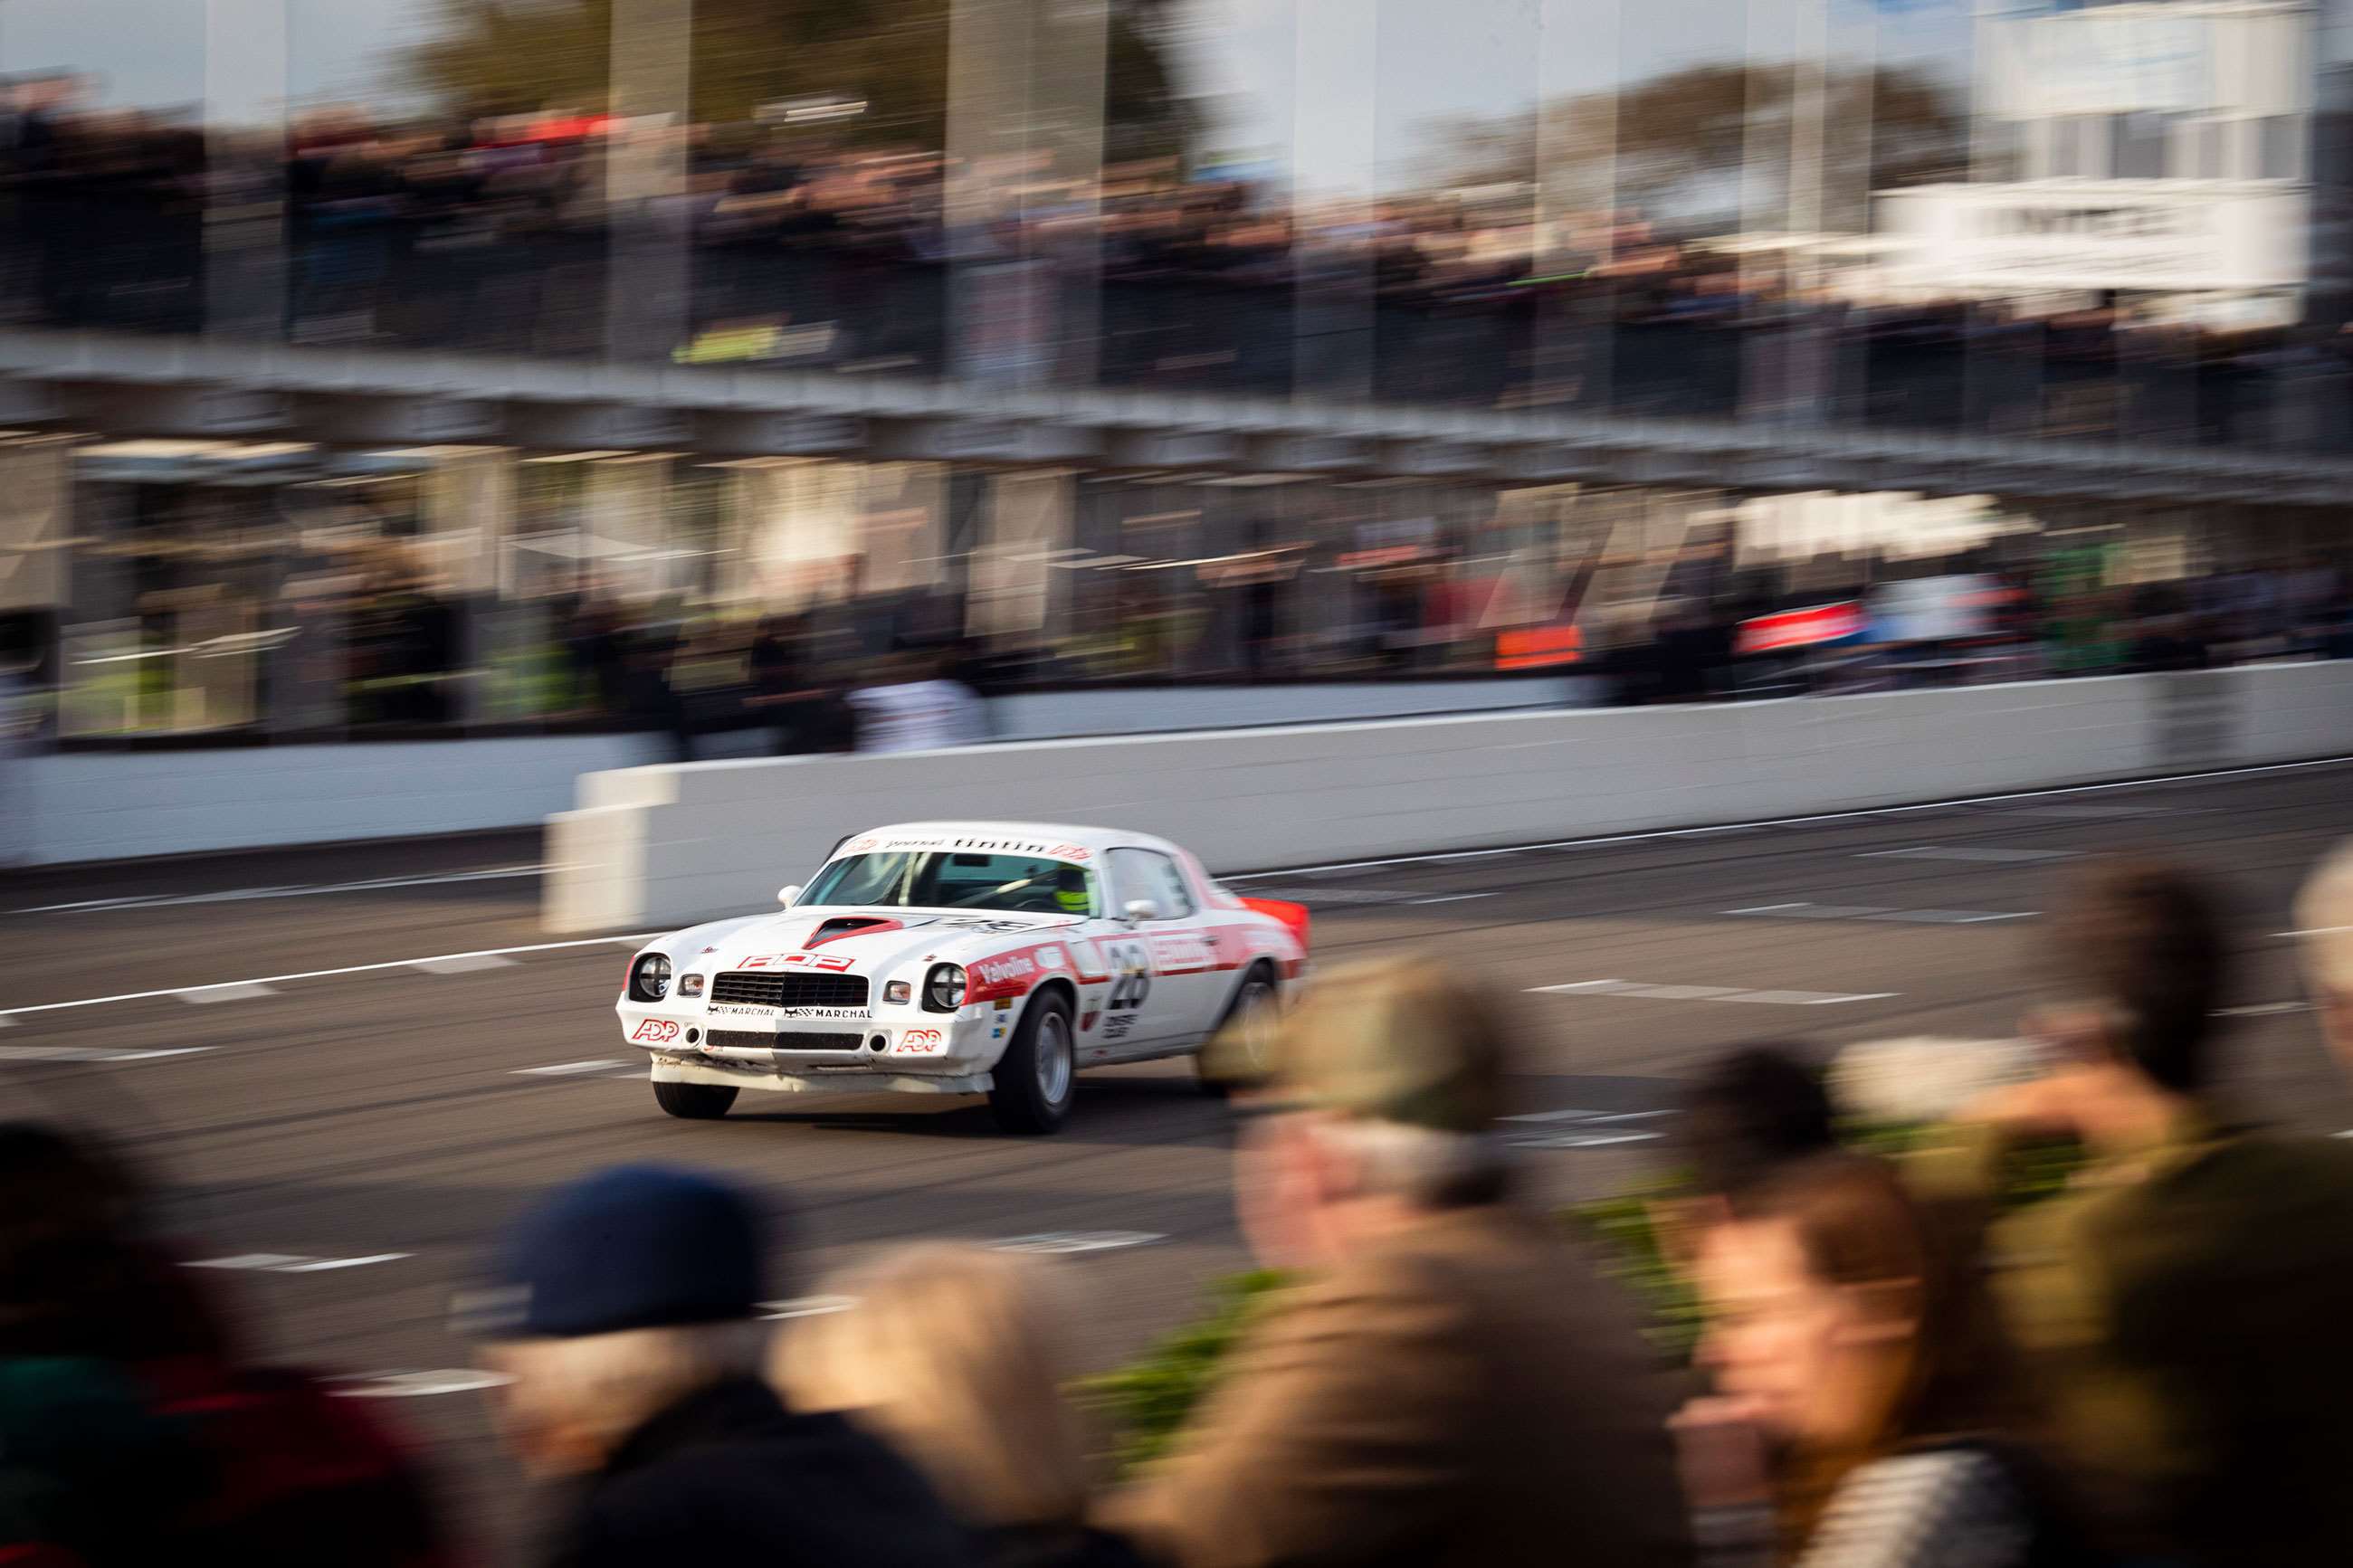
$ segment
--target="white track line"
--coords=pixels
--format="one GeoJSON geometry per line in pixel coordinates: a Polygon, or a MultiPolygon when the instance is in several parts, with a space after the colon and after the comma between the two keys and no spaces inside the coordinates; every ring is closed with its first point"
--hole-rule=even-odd
{"type": "Polygon", "coordinates": [[[1592,1123],[1655,1119],[1675,1114],[1665,1110],[1610,1113],[1581,1109],[1567,1109],[1548,1111],[1511,1115],[1500,1118],[1503,1121],[1533,1123],[1564,1121],[1592,1123]]]}
{"type": "Polygon", "coordinates": [[[1726,1003],[1816,1006],[1894,998],[1900,993],[1846,994],[1783,989],[1756,989],[1704,985],[1651,984],[1616,979],[1600,980],[1526,988],[1533,994],[1613,995],[1660,1001],[1706,1001],[1726,1003]]]}
{"type": "Polygon", "coordinates": [[[2047,850],[1983,847],[1917,846],[1896,849],[1858,852],[1856,858],[1911,858],[1970,863],[2034,863],[2080,858],[2079,850],[2047,850]]]}
{"type": "Polygon", "coordinates": [[[859,1304],[860,1298],[844,1295],[816,1295],[768,1302],[759,1303],[761,1321],[774,1321],[835,1313],[851,1309],[859,1304]]]}
{"type": "Polygon", "coordinates": [[[2015,911],[1997,912],[1937,909],[1906,910],[1885,907],[1831,905],[1798,901],[1727,910],[1720,912],[1729,916],[1776,916],[1779,918],[1957,925],[1983,923],[2036,917],[2041,911],[2015,911]]]}
{"type": "Polygon", "coordinates": [[[168,996],[192,1000],[196,993],[271,985],[304,980],[408,968],[459,960],[500,957],[511,954],[612,945],[638,946],[670,932],[655,932],[509,947],[280,974],[201,985],[123,994],[0,1010],[0,1018],[168,996]]]}
{"type": "Polygon", "coordinates": [[[628,1067],[628,1063],[620,1059],[595,1059],[552,1065],[522,1069],[512,1069],[512,1076],[542,1076],[555,1077],[584,1076],[628,1067]]]}
{"type": "Polygon", "coordinates": [[[206,986],[170,993],[181,1001],[194,1005],[209,1005],[256,1000],[278,994],[269,985],[255,981],[251,983],[231,983],[206,986]]]}
{"type": "Polygon", "coordinates": [[[62,1046],[0,1046],[0,1061],[47,1061],[110,1064],[142,1061],[210,1052],[215,1047],[186,1047],[143,1049],[118,1049],[62,1046]]]}
{"type": "Polygon", "coordinates": [[[291,1274],[324,1272],[367,1266],[406,1258],[414,1255],[403,1252],[387,1253],[347,1258],[321,1258],[301,1255],[256,1253],[191,1261],[185,1267],[246,1271],[259,1271],[291,1274]]]}
{"type": "Polygon", "coordinates": [[[1124,1232],[1077,1232],[1073,1233],[1046,1233],[1002,1239],[987,1244],[991,1249],[1007,1252],[1048,1255],[1065,1255],[1111,1250],[1155,1243],[1167,1238],[1159,1233],[1124,1232]]]}
{"type": "Polygon", "coordinates": [[[1581,1149],[1609,1146],[1658,1140],[1662,1135],[1653,1132],[1629,1131],[1585,1131],[1573,1128],[1566,1131],[1507,1135],[1506,1142],[1516,1147],[1563,1149],[1581,1149]]]}
{"type": "MultiPolygon", "coordinates": [[[[1723,825],[1706,831],[1800,826],[1943,810],[2013,800],[2024,800],[2348,765],[2353,756],[2306,761],[1947,799],[1920,804],[1753,820],[1723,825]]],[[[1689,837],[1701,829],[1687,827],[1534,842],[1476,850],[1411,855],[1344,862],[1310,864],[1219,878],[1221,881],[1242,882],[1394,866],[1503,857],[1536,851],[1601,847],[1689,837]]]]}
{"type": "Polygon", "coordinates": [[[514,965],[514,960],[500,954],[483,953],[454,955],[449,957],[415,961],[410,966],[431,973],[445,974],[469,973],[514,965]]]}
{"type": "Polygon", "coordinates": [[[329,1392],[335,1396],[364,1398],[418,1397],[481,1391],[511,1384],[514,1379],[507,1374],[470,1368],[373,1373],[330,1380],[329,1392]]]}

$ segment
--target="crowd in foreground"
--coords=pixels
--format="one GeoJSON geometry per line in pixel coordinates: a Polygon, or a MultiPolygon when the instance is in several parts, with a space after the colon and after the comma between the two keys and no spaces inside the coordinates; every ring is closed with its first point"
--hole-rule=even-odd
{"type": "MultiPolygon", "coordinates": [[[[938,1243],[890,1253],[828,1288],[858,1304],[770,1329],[768,1204],[694,1171],[625,1166],[562,1187],[512,1227],[480,1310],[502,1434],[529,1470],[565,1489],[548,1564],[946,1565],[1799,1564],[1802,1568],[2182,1568],[2353,1562],[2353,1145],[2241,1126],[2214,1089],[2232,944],[2212,887],[2170,864],[2120,861],[2082,879],[2040,935],[2044,994],[2009,1059],[2030,1064],[1953,1110],[1949,1126],[1895,1155],[1848,1145],[1822,1073],[1794,1048],[1755,1047],[1712,1065],[1688,1086],[1680,1142],[1695,1183],[1662,1219],[1705,1312],[1695,1371],[1664,1368],[1625,1298],[1523,1191],[1494,1129],[1516,1064],[1512,1030],[1474,982],[1426,961],[1356,965],[1324,975],[1287,1020],[1271,1080],[1245,1087],[1235,1195],[1250,1247],[1295,1280],[1260,1315],[1167,1459],[1103,1491],[1065,1390],[1077,1310],[1043,1260],[938,1243]],[[1993,1175],[2006,1150],[2059,1137],[2083,1158],[2056,1195],[2009,1205],[1993,1175]]],[[[196,1563],[454,1564],[412,1463],[350,1402],[304,1376],[255,1367],[149,1231],[142,1192],[116,1159],[80,1137],[23,1121],[0,1129],[0,1562],[17,1568],[196,1563]]],[[[2296,911],[2311,987],[2328,1040],[2353,1068],[2353,844],[2312,876],[2296,911]]]]}

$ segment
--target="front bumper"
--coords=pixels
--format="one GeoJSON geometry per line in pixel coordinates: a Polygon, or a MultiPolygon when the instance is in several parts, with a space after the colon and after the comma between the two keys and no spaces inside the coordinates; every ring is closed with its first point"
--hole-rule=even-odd
{"type": "Polygon", "coordinates": [[[624,997],[615,1005],[625,1043],[648,1053],[654,1080],[700,1083],[786,1091],[971,1093],[986,1091],[1009,1032],[1008,1014],[976,1005],[955,1015],[913,1013],[881,1017],[817,1011],[712,1007],[695,1002],[639,1003],[624,997]]]}

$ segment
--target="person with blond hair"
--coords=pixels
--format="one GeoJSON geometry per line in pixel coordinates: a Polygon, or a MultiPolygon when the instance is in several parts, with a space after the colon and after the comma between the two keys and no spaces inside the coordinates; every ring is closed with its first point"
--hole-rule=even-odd
{"type": "Polygon", "coordinates": [[[769,1371],[791,1407],[840,1412],[867,1426],[916,1465],[952,1509],[981,1533],[984,1561],[1006,1568],[1128,1568],[1138,1561],[1124,1542],[1084,1523],[1089,1481],[1080,1421],[1060,1393],[1071,1372],[1064,1351],[1075,1326],[1062,1279],[1042,1259],[962,1244],[933,1243],[909,1246],[837,1279],[828,1291],[855,1300],[855,1310],[797,1319],[776,1342],[769,1371]]]}
{"type": "Polygon", "coordinates": [[[1239,1153],[1237,1194],[1245,1233],[1264,1261],[1303,1277],[1257,1321],[1165,1465],[1106,1504],[1103,1521],[1181,1568],[1416,1563],[1433,1568],[1550,1568],[1565,1560],[1655,1568],[1691,1562],[1690,1530],[1668,1435],[1665,1384],[1629,1308],[1546,1215],[1515,1200],[1515,1170],[1498,1134],[1517,1046],[1487,986],[1453,965],[1410,961],[1345,965],[1321,975],[1271,1042],[1272,1081],[1239,1153]]]}

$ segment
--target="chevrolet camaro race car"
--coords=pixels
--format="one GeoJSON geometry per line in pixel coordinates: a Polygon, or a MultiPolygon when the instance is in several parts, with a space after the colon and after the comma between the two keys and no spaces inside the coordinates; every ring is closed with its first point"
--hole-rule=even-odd
{"type": "Polygon", "coordinates": [[[1190,855],[1159,839],[1106,829],[1018,824],[925,823],[875,829],[842,841],[807,885],[781,890],[783,911],[702,924],[652,942],[632,956],[616,1009],[626,1041],[649,1052],[657,1103],[675,1117],[722,1117],[744,1089],[987,1094],[999,1123],[1012,1131],[1049,1132],[1068,1116],[1079,1068],[1201,1052],[1210,1039],[1231,1043],[1232,1066],[1201,1068],[1206,1088],[1261,1068],[1275,1012],[1304,967],[1309,916],[1299,905],[1237,897],[1211,880],[1190,855]]]}

